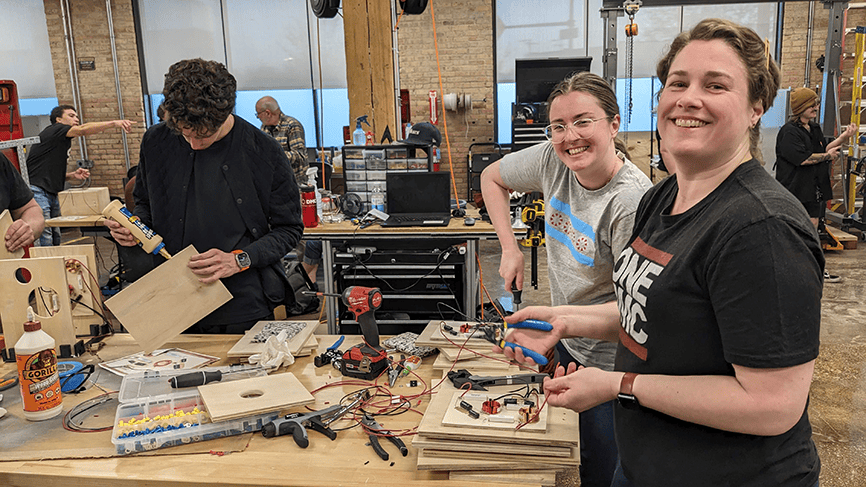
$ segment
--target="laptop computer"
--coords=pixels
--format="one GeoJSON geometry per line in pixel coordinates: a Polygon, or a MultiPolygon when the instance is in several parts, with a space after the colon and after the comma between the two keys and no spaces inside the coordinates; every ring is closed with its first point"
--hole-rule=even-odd
{"type": "Polygon", "coordinates": [[[403,173],[386,173],[387,212],[390,217],[380,225],[386,227],[423,226],[448,226],[451,217],[450,210],[450,174],[446,172],[407,172],[403,173]]]}

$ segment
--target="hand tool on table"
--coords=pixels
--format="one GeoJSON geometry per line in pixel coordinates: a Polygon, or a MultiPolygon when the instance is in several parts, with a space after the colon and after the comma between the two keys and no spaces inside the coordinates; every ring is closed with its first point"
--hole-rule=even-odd
{"type": "MultiPolygon", "coordinates": [[[[374,288],[358,286],[349,286],[340,294],[315,292],[315,295],[340,297],[349,310],[354,314],[364,337],[364,342],[354,346],[343,354],[340,360],[340,369],[343,375],[368,380],[372,380],[379,376],[388,366],[387,354],[384,349],[380,346],[378,325],[375,320],[375,310],[382,305],[382,294],[379,288],[374,288]]],[[[305,294],[314,293],[307,290],[305,294]]]]}
{"type": "Polygon", "coordinates": [[[292,413],[263,425],[262,434],[266,439],[291,433],[296,444],[303,449],[310,446],[306,428],[310,428],[323,434],[333,441],[336,437],[336,432],[329,428],[331,424],[369,398],[369,392],[365,389],[358,393],[354,401],[348,405],[337,404],[322,410],[305,413],[292,413]]]}
{"type": "Polygon", "coordinates": [[[0,391],[6,390],[12,388],[18,384],[18,375],[17,371],[8,374],[0,379],[0,391]]]}
{"type": "Polygon", "coordinates": [[[486,387],[505,385],[515,385],[538,384],[542,383],[547,374],[539,373],[522,374],[505,376],[489,376],[489,377],[473,375],[468,371],[464,369],[459,369],[461,370],[448,372],[447,377],[457,389],[462,389],[466,384],[470,385],[471,390],[478,390],[487,391],[486,387]]]}
{"type": "Polygon", "coordinates": [[[179,375],[171,378],[168,381],[171,388],[181,388],[198,386],[222,380],[223,376],[236,373],[253,371],[258,370],[265,370],[263,367],[257,366],[233,369],[225,372],[219,370],[213,371],[197,371],[179,375]]]}
{"type": "Polygon", "coordinates": [[[333,364],[342,356],[342,352],[338,348],[344,340],[346,336],[341,336],[335,343],[327,348],[325,352],[314,358],[314,365],[318,368],[329,364],[333,364]]]}
{"type": "Polygon", "coordinates": [[[368,433],[371,446],[380,458],[385,461],[389,460],[389,455],[382,447],[379,442],[379,437],[384,437],[397,446],[404,457],[408,455],[408,449],[402,440],[398,437],[393,435],[391,431],[384,429],[371,415],[365,414],[360,422],[364,428],[368,433]]]}
{"type": "Polygon", "coordinates": [[[163,238],[157,234],[143,223],[138,217],[133,215],[119,200],[113,200],[102,211],[102,215],[117,222],[130,231],[142,248],[149,253],[162,255],[165,259],[171,259],[172,256],[164,248],[163,238]]]}
{"type": "Polygon", "coordinates": [[[394,387],[397,379],[401,374],[403,370],[403,365],[406,359],[404,354],[403,356],[401,353],[401,357],[400,361],[395,361],[392,365],[389,371],[389,387],[394,387]]]}
{"type": "Polygon", "coordinates": [[[543,366],[547,364],[548,360],[544,355],[506,340],[506,335],[509,328],[518,329],[532,329],[542,331],[552,331],[552,325],[544,321],[536,320],[525,320],[515,323],[482,323],[474,326],[483,334],[485,339],[502,348],[508,347],[521,349],[526,357],[532,358],[536,364],[543,366]]]}

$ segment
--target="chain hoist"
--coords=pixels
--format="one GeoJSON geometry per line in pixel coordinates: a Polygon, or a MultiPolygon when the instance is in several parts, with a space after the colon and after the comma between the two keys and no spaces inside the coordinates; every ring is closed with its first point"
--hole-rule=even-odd
{"type": "Polygon", "coordinates": [[[623,3],[623,7],[630,22],[625,26],[626,40],[626,77],[625,96],[627,107],[623,131],[625,135],[626,143],[628,138],[628,130],[632,115],[633,107],[633,93],[632,89],[633,75],[633,61],[634,39],[638,34],[638,25],[634,22],[634,18],[639,9],[642,4],[640,0],[627,0],[623,3]]]}

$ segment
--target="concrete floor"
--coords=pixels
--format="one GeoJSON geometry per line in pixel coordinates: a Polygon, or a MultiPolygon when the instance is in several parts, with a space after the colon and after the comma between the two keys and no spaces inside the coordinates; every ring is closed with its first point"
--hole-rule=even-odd
{"type": "MultiPolygon", "coordinates": [[[[866,264],[866,244],[861,243],[858,249],[826,253],[827,269],[832,273],[842,275],[844,282],[825,285],[822,306],[821,347],[814,374],[809,409],[815,440],[823,465],[820,479],[822,487],[849,487],[866,485],[864,474],[866,470],[866,264]]],[[[493,299],[511,296],[504,289],[498,271],[500,253],[497,240],[480,243],[483,283],[493,299]]],[[[526,284],[523,295],[523,305],[550,305],[546,254],[543,248],[539,250],[539,285],[537,290],[529,286],[529,249],[524,249],[526,258],[526,284]]],[[[117,253],[105,239],[99,239],[98,260],[102,261],[100,276],[103,284],[107,278],[107,269],[117,262],[117,253]]],[[[557,485],[579,485],[579,481],[573,472],[558,478],[557,485]]],[[[318,313],[297,318],[317,319],[318,313]]],[[[76,236],[71,233],[64,233],[64,241],[76,236]]]]}

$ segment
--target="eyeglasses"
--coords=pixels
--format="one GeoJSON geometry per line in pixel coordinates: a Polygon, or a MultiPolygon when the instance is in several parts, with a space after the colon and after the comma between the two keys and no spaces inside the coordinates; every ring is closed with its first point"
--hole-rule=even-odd
{"type": "Polygon", "coordinates": [[[603,117],[596,119],[579,119],[567,124],[551,124],[545,127],[544,132],[546,138],[554,143],[559,143],[564,140],[569,129],[573,130],[578,138],[585,139],[592,137],[594,133],[597,121],[608,119],[611,117],[603,117]]]}
{"type": "Polygon", "coordinates": [[[266,110],[258,111],[256,113],[256,117],[260,119],[263,113],[265,113],[269,111],[270,110],[264,109],[266,110]]]}

